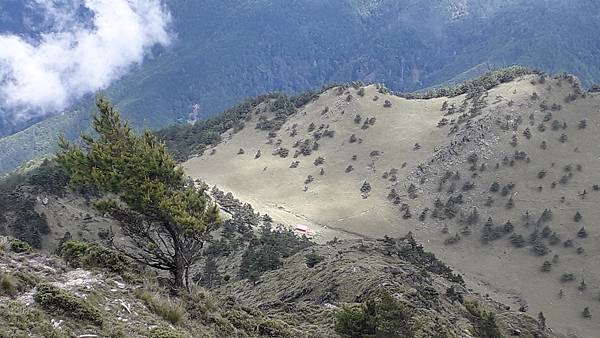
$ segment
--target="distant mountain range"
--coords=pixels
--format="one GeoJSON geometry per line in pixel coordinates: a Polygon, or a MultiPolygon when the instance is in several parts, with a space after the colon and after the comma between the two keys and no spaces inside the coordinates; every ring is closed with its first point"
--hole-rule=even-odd
{"type": "MultiPolygon", "coordinates": [[[[185,123],[195,103],[199,106],[199,118],[211,116],[241,99],[272,91],[295,93],[332,83],[349,81],[382,82],[395,91],[413,91],[474,76],[491,68],[511,64],[523,64],[552,73],[567,72],[577,75],[586,86],[600,79],[600,37],[593,33],[600,30],[600,3],[594,1],[448,0],[346,0],[324,1],[302,0],[201,0],[195,1],[169,0],[165,2],[172,12],[177,39],[171,49],[157,52],[154,57],[108,88],[106,92],[137,127],[160,128],[173,123],[185,123]]],[[[16,125],[9,121],[0,122],[0,135],[12,135],[0,140],[0,172],[10,170],[25,160],[41,156],[52,150],[58,133],[76,135],[89,118],[90,106],[84,103],[71,112],[42,121],[19,133],[13,134],[38,120],[16,125]]],[[[21,2],[10,0],[0,5],[0,30],[34,35],[37,29],[25,20],[14,19],[25,10],[21,2]]]]}

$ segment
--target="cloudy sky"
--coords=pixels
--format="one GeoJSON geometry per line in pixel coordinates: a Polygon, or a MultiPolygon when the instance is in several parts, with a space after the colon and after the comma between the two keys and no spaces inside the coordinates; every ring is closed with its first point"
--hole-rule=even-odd
{"type": "Polygon", "coordinates": [[[171,17],[166,7],[157,0],[24,0],[39,13],[45,23],[51,23],[48,29],[35,38],[17,35],[11,32],[0,32],[0,106],[0,110],[17,120],[61,111],[76,99],[86,94],[105,88],[112,82],[122,76],[135,65],[141,63],[155,45],[168,46],[173,38],[170,29],[171,17]]]}

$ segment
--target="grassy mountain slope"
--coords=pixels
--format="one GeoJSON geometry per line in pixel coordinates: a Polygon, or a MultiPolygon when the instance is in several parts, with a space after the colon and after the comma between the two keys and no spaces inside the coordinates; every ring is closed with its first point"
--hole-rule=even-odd
{"type": "Polygon", "coordinates": [[[43,222],[46,230],[39,243],[27,233],[22,238],[58,255],[31,251],[29,244],[0,235],[0,337],[61,337],[82,336],[179,338],[236,336],[241,337],[334,337],[359,336],[375,333],[386,336],[443,337],[480,337],[485,331],[490,338],[518,334],[523,337],[556,337],[543,323],[467,288],[462,278],[408,236],[375,240],[337,240],[324,244],[316,244],[285,229],[271,227],[269,217],[255,213],[252,207],[214,188],[210,193],[222,209],[225,221],[222,228],[215,231],[204,251],[203,260],[192,267],[190,275],[195,283],[191,293],[169,294],[163,284],[164,276],[150,269],[143,269],[116,252],[96,244],[71,239],[101,241],[111,228],[119,241],[118,226],[109,218],[95,214],[84,194],[65,190],[65,176],[50,162],[44,162],[38,167],[2,182],[0,198],[0,230],[4,235],[7,229],[40,230],[43,222]]]}
{"type": "Polygon", "coordinates": [[[218,145],[183,164],[188,173],[227,190],[288,226],[307,224],[316,230],[316,241],[325,242],[335,236],[366,238],[398,235],[411,231],[428,249],[441,257],[473,283],[468,286],[485,293],[489,293],[532,313],[543,311],[557,331],[592,336],[599,329],[595,322],[582,317],[582,310],[588,306],[593,313],[600,310],[597,299],[600,291],[597,238],[599,229],[593,222],[600,216],[596,207],[598,201],[596,141],[600,106],[599,94],[583,92],[576,78],[564,76],[555,79],[533,74],[487,89],[478,85],[487,81],[474,82],[463,95],[425,99],[408,99],[392,95],[380,86],[333,87],[318,95],[310,102],[282,119],[274,100],[268,100],[258,105],[244,122],[244,128],[227,131],[218,145]],[[265,121],[279,121],[279,128],[272,128],[265,121]]]}
{"type": "MultiPolygon", "coordinates": [[[[252,1],[240,0],[222,1],[206,0],[198,1],[168,0],[168,4],[173,14],[177,38],[170,50],[157,51],[156,56],[107,89],[107,93],[137,127],[159,128],[174,122],[185,123],[193,104],[200,104],[202,118],[212,115],[242,99],[273,91],[283,91],[290,94],[320,87],[325,84],[358,80],[369,82],[382,82],[394,90],[411,91],[458,79],[473,77],[493,67],[519,63],[553,73],[564,71],[578,75],[586,85],[600,78],[600,68],[595,57],[600,46],[593,32],[600,28],[594,14],[600,10],[596,2],[548,1],[536,2],[513,0],[462,1],[446,0],[442,1],[342,0],[321,2],[309,1],[252,1]]],[[[13,151],[2,152],[2,171],[10,170],[23,159],[38,157],[54,144],[47,143],[41,148],[25,148],[15,155],[13,151]]],[[[28,142],[33,132],[28,132],[0,142],[0,149],[13,149],[28,142]]],[[[62,119],[52,119],[35,128],[49,130],[48,139],[53,139],[59,131],[69,129],[59,125],[62,119]]],[[[83,125],[90,109],[81,109],[75,115],[75,125],[83,125]]],[[[7,125],[1,127],[5,134],[19,130],[7,125]]]]}

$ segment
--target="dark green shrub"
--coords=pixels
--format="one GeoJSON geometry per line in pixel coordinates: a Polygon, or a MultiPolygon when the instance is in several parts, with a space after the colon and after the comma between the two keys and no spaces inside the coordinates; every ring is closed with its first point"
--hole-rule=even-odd
{"type": "Polygon", "coordinates": [[[0,302],[0,337],[33,337],[56,338],[67,338],[70,336],[61,329],[55,328],[50,319],[44,312],[33,307],[25,305],[19,302],[12,301],[0,302]]]}
{"type": "Polygon", "coordinates": [[[274,337],[283,337],[290,336],[288,332],[288,328],[286,323],[279,320],[269,319],[264,319],[259,323],[257,328],[258,332],[261,336],[274,337]]]}
{"type": "Polygon", "coordinates": [[[503,337],[497,324],[495,316],[492,312],[487,311],[481,308],[478,302],[465,302],[465,306],[470,316],[470,320],[473,325],[474,332],[475,336],[482,338],[501,338],[503,337]]]}
{"type": "Polygon", "coordinates": [[[0,273],[0,295],[3,295],[7,296],[12,297],[16,296],[19,292],[20,285],[19,284],[17,280],[14,276],[8,274],[4,274],[0,273]]]}
{"type": "Polygon", "coordinates": [[[561,276],[561,282],[563,283],[570,282],[574,280],[575,280],[575,275],[572,273],[563,273],[561,276]]]}
{"type": "Polygon", "coordinates": [[[363,304],[348,305],[342,308],[336,315],[336,319],[335,328],[337,332],[345,336],[354,337],[360,337],[374,335],[380,337],[402,337],[409,338],[415,336],[415,324],[412,318],[412,310],[405,304],[397,300],[385,290],[379,290],[373,295],[363,304]]]}
{"type": "Polygon", "coordinates": [[[32,247],[26,242],[18,239],[12,238],[9,239],[10,250],[16,253],[28,253],[32,251],[32,247]]]}
{"type": "Polygon", "coordinates": [[[82,241],[70,240],[62,244],[60,251],[61,257],[66,261],[68,265],[74,268],[98,268],[117,273],[121,273],[132,270],[130,262],[125,256],[113,250],[101,246],[97,244],[82,241]]]}
{"type": "Polygon", "coordinates": [[[239,278],[251,278],[255,281],[263,272],[277,269],[282,266],[282,259],[286,258],[313,244],[305,237],[298,237],[292,230],[281,228],[273,229],[269,226],[263,226],[260,230],[257,238],[253,238],[242,257],[239,273],[239,278]]]}
{"type": "Polygon", "coordinates": [[[326,258],[315,253],[310,253],[306,255],[305,254],[306,263],[307,267],[311,268],[315,266],[319,263],[321,262],[326,258]]]}
{"type": "Polygon", "coordinates": [[[38,281],[36,277],[26,272],[22,271],[17,271],[9,274],[7,273],[0,273],[0,295],[6,295],[4,296],[14,297],[32,288],[36,285],[38,281]]]}
{"type": "Polygon", "coordinates": [[[371,322],[371,319],[367,313],[366,306],[362,304],[345,305],[336,315],[335,331],[342,335],[352,337],[361,337],[368,334],[374,334],[375,330],[374,323],[371,322]]]}
{"type": "Polygon", "coordinates": [[[46,159],[39,167],[31,171],[28,178],[28,182],[37,189],[46,192],[57,195],[63,195],[68,184],[69,178],[67,174],[55,161],[51,161],[46,159]]]}
{"type": "Polygon", "coordinates": [[[184,336],[174,329],[170,327],[166,326],[161,326],[151,330],[149,333],[149,338],[183,338],[184,336]]]}
{"type": "Polygon", "coordinates": [[[59,288],[50,284],[41,284],[37,286],[37,291],[34,295],[34,300],[43,308],[51,313],[59,315],[65,315],[77,319],[91,322],[97,325],[101,325],[103,321],[101,313],[85,300],[83,300],[67,291],[59,288]]]}

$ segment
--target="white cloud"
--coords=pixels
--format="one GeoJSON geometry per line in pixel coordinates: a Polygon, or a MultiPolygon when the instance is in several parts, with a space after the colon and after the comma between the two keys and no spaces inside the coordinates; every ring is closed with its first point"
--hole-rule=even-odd
{"type": "Polygon", "coordinates": [[[43,33],[36,41],[11,34],[0,34],[0,110],[10,111],[13,119],[18,120],[55,112],[65,108],[74,100],[84,95],[106,87],[113,81],[124,75],[131,67],[142,62],[153,47],[157,45],[167,46],[172,38],[169,29],[171,18],[168,11],[159,0],[72,0],[67,7],[64,0],[28,0],[32,6],[43,11],[43,16],[54,25],[52,31],[43,33]],[[77,11],[81,13],[82,7],[91,14],[91,24],[73,20],[77,11]]]}

